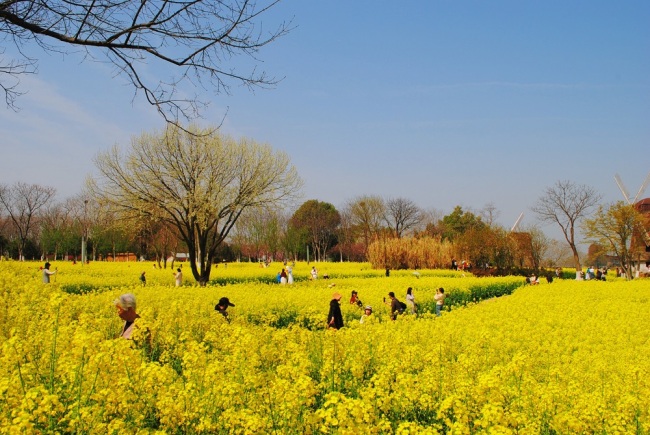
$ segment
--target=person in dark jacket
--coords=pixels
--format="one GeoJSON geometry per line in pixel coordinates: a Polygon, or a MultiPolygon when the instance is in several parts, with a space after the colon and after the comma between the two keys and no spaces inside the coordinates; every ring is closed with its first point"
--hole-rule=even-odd
{"type": "Polygon", "coordinates": [[[235,303],[234,305],[227,297],[221,297],[218,303],[216,304],[215,309],[218,312],[227,320],[229,321],[227,310],[228,307],[235,307],[235,303]]]}
{"type": "Polygon", "coordinates": [[[386,302],[391,308],[391,320],[396,320],[396,319],[398,315],[403,313],[404,309],[400,301],[396,298],[395,293],[391,291],[391,292],[388,293],[390,300],[386,302]]]}
{"type": "Polygon", "coordinates": [[[330,308],[328,316],[328,328],[339,329],[344,326],[342,314],[340,306],[340,301],[343,296],[339,293],[334,293],[330,302],[330,308]]]}

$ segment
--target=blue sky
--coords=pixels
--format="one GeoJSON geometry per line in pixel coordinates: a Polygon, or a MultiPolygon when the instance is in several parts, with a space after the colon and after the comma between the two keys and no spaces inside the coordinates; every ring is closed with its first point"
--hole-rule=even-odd
{"type": "MultiPolygon", "coordinates": [[[[608,203],[622,198],[612,176],[618,172],[633,196],[650,169],[650,1],[491,1],[330,1],[282,0],[265,22],[271,27],[282,19],[293,20],[294,31],[259,52],[260,68],[283,79],[275,89],[250,91],[235,85],[230,96],[204,92],[211,102],[203,124],[218,124],[227,112],[222,131],[237,137],[246,136],[287,152],[305,181],[304,199],[319,199],[340,207],[359,194],[409,198],[424,208],[449,213],[456,204],[475,211],[492,202],[500,212],[499,222],[508,227],[524,212],[524,225],[536,223],[529,208],[547,187],[562,179],[595,187],[608,203]]],[[[1,147],[0,180],[4,183],[23,181],[56,187],[60,200],[79,192],[86,175],[94,171],[93,155],[115,144],[127,145],[131,136],[164,127],[159,115],[105,64],[88,62],[76,55],[44,54],[38,47],[29,47],[29,53],[39,57],[39,75],[24,77],[22,87],[30,92],[19,99],[20,113],[0,108],[1,147]]],[[[554,227],[542,227],[551,236],[558,236],[554,227]]]]}

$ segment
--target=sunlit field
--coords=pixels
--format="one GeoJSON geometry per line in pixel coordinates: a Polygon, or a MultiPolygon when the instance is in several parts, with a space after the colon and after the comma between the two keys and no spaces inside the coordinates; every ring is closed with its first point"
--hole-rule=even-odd
{"type": "Polygon", "coordinates": [[[477,278],[468,273],[445,270],[391,271],[390,277],[361,263],[297,263],[293,269],[296,282],[290,286],[274,282],[282,263],[263,268],[254,263],[221,264],[212,271],[213,285],[202,288],[195,285],[188,266],[183,264],[184,286],[175,288],[172,269],[155,269],[151,263],[92,263],[84,265],[52,261],[52,269],[59,268],[50,285],[41,283],[40,263],[0,262],[0,341],[0,433],[160,434],[231,433],[252,434],[475,433],[559,434],[587,433],[638,434],[650,433],[650,281],[609,280],[605,282],[562,280],[526,287],[522,277],[477,278]],[[139,315],[132,341],[118,338],[122,325],[112,301],[126,291],[136,294],[139,315]],[[405,314],[392,321],[383,299],[392,290],[402,302],[407,288],[411,286],[419,307],[418,315],[405,314]],[[330,298],[340,291],[345,327],[339,331],[325,329],[330,298]],[[373,320],[360,324],[361,308],[348,303],[351,291],[356,289],[362,302],[374,306],[373,320]],[[442,286],[448,295],[443,316],[435,317],[433,295],[442,286]],[[226,296],[237,306],[229,308],[230,323],[213,309],[221,296],[226,296]],[[314,264],[328,279],[308,280],[309,271],[314,264]],[[142,287],[137,277],[145,270],[147,285],[142,287]]]}

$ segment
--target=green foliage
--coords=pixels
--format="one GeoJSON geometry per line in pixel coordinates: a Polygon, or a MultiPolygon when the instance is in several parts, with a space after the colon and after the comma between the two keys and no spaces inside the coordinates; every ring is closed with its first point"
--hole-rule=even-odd
{"type": "Polygon", "coordinates": [[[452,213],[443,217],[442,221],[444,229],[442,234],[443,239],[452,240],[452,241],[458,236],[464,233],[470,229],[480,229],[485,227],[486,225],[482,220],[480,216],[477,216],[468,211],[463,211],[462,206],[456,206],[452,213]]]}

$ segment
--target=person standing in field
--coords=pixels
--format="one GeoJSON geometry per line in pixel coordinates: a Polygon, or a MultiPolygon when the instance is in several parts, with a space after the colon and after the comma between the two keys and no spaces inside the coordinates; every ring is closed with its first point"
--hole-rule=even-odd
{"type": "Polygon", "coordinates": [[[318,277],[318,272],[314,265],[311,271],[311,278],[312,280],[316,280],[318,277]]]}
{"type": "Polygon", "coordinates": [[[182,279],[183,279],[181,267],[180,269],[179,267],[174,275],[175,281],[175,286],[178,287],[182,286],[182,279]]]}
{"type": "Polygon", "coordinates": [[[436,296],[435,294],[434,298],[436,302],[436,316],[441,316],[441,312],[444,305],[444,303],[446,296],[443,288],[442,287],[438,289],[437,288],[436,296]]]}
{"type": "Polygon", "coordinates": [[[145,286],[146,284],[146,275],[145,277],[146,272],[144,271],[143,271],[140,276],[139,279],[141,283],[142,286],[145,286]]]}
{"type": "Polygon", "coordinates": [[[131,293],[127,293],[121,295],[114,303],[120,318],[125,321],[120,336],[121,338],[130,339],[134,328],[135,320],[140,317],[136,311],[136,301],[135,296],[131,293]]]}
{"type": "Polygon", "coordinates": [[[406,302],[410,309],[411,314],[415,314],[416,312],[416,305],[414,296],[412,292],[412,288],[410,286],[407,290],[405,298],[406,302]]]}
{"type": "Polygon", "coordinates": [[[280,277],[280,284],[285,285],[283,284],[287,284],[288,278],[287,274],[285,269],[284,268],[281,270],[280,277]]]}
{"type": "Polygon", "coordinates": [[[286,270],[287,272],[287,283],[291,285],[292,284],[294,283],[294,280],[292,272],[292,268],[291,266],[287,266],[286,270]]]}
{"type": "Polygon", "coordinates": [[[384,297],[384,302],[389,305],[390,305],[391,309],[391,320],[396,320],[396,319],[398,315],[403,313],[404,309],[401,302],[395,297],[395,293],[391,291],[388,294],[390,301],[386,301],[384,297]]]}
{"type": "Polygon", "coordinates": [[[340,293],[334,293],[330,302],[330,307],[328,315],[328,327],[334,329],[341,329],[344,325],[340,304],[340,300],[342,296],[340,293]]]}
{"type": "Polygon", "coordinates": [[[50,266],[50,262],[46,262],[43,268],[42,273],[42,279],[43,283],[50,283],[50,276],[55,274],[58,270],[52,271],[49,270],[50,266]]]}

